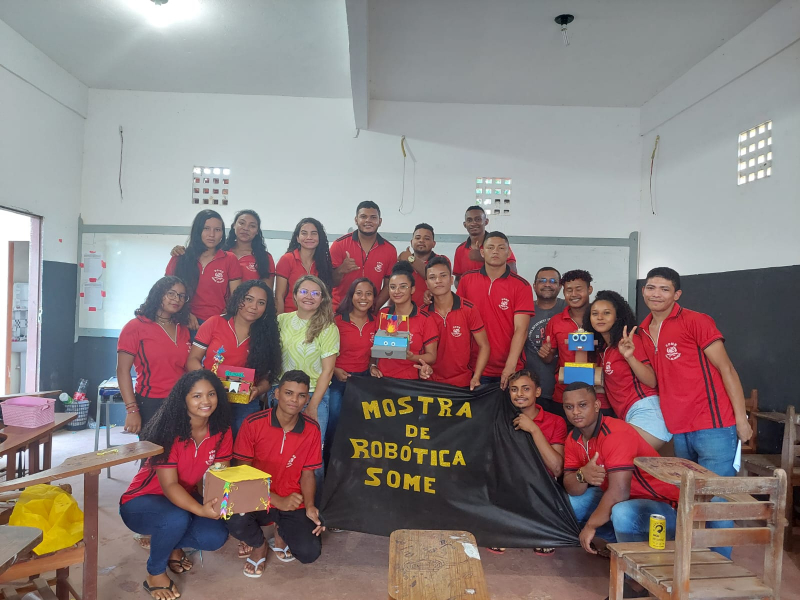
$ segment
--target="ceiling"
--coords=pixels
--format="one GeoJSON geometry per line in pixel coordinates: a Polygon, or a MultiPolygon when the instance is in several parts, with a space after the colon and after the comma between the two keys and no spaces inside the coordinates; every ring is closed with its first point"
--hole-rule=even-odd
{"type": "Polygon", "coordinates": [[[349,31],[345,0],[171,0],[162,8],[146,0],[1,0],[0,18],[90,88],[325,97],[351,97],[351,48],[367,48],[368,66],[358,77],[368,79],[371,99],[428,102],[569,105],[623,107],[640,106],[772,7],[779,0],[367,0],[367,28],[349,31]],[[151,25],[146,17],[156,11],[195,5],[195,17],[160,28],[151,25]],[[554,17],[567,11],[577,18],[569,27],[570,46],[565,47],[554,17]]]}

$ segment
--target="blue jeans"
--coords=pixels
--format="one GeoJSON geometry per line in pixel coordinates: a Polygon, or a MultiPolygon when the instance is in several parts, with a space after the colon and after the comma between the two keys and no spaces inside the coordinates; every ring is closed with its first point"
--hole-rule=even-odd
{"type": "Polygon", "coordinates": [[[200,550],[215,551],[223,546],[228,536],[228,531],[223,520],[215,520],[197,516],[176,506],[165,496],[151,494],[136,497],[121,505],[119,510],[122,520],[129,529],[137,533],[151,536],[149,558],[147,562],[147,570],[150,575],[159,575],[167,570],[169,556],[173,550],[181,548],[192,548],[200,550]]]}
{"type": "Polygon", "coordinates": [[[230,403],[231,421],[232,434],[235,439],[245,419],[252,414],[260,410],[260,402],[259,398],[255,398],[247,404],[230,403]]]}
{"type": "Polygon", "coordinates": [[[488,384],[496,383],[500,383],[501,381],[501,377],[499,376],[490,376],[482,375],[479,380],[481,385],[488,384]]]}
{"type": "MultiPolygon", "coordinates": [[[[346,388],[347,382],[342,382],[334,377],[329,387],[329,398],[328,407],[329,413],[326,432],[324,439],[324,447],[326,455],[329,455],[337,427],[342,406],[343,398],[346,388]]],[[[369,370],[357,373],[351,373],[351,376],[369,376],[369,370]]]]}
{"type": "MultiPolygon", "coordinates": [[[[649,538],[650,514],[660,514],[665,517],[667,529],[667,539],[671,540],[675,538],[676,518],[676,511],[668,504],[648,499],[632,499],[615,504],[612,508],[610,521],[597,529],[596,535],[609,543],[647,541],[649,538]]],[[[568,496],[578,523],[583,527],[599,504],[604,493],[599,487],[589,486],[584,494],[580,496],[568,496]]]]}
{"type": "MultiPolygon", "coordinates": [[[[720,476],[735,476],[736,472],[733,467],[733,463],[738,442],[738,436],[735,425],[726,428],[706,429],[685,433],[675,434],[673,438],[675,455],[692,461],[720,476]]],[[[710,528],[734,528],[734,521],[709,521],[706,526],[710,528]]],[[[726,557],[731,558],[731,547],[718,547],[711,549],[726,557]]],[[[724,498],[714,497],[711,502],[724,502],[724,498]]]]}

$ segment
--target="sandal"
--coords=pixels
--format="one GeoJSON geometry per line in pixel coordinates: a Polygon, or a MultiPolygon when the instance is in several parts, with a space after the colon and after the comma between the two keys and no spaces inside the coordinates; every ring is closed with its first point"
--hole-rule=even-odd
{"type": "Polygon", "coordinates": [[[171,571],[176,574],[180,574],[191,570],[194,564],[189,560],[187,555],[184,552],[182,557],[178,559],[168,559],[168,566],[171,571]]]}
{"type": "Polygon", "coordinates": [[[537,555],[544,556],[549,556],[555,554],[555,548],[549,547],[535,547],[533,552],[537,555]]]}
{"type": "Polygon", "coordinates": [[[275,538],[271,538],[268,543],[269,547],[272,551],[276,553],[276,557],[282,562],[288,563],[296,560],[292,554],[287,543],[285,548],[276,548],[275,538]],[[282,558],[279,553],[284,553],[282,558]]]}
{"type": "Polygon", "coordinates": [[[175,589],[175,585],[174,581],[170,579],[170,585],[167,587],[162,586],[158,586],[150,587],[145,579],[142,584],[145,591],[150,594],[152,598],[156,598],[153,594],[153,592],[164,590],[171,592],[176,598],[180,598],[180,593],[175,589]]]}
{"type": "Polygon", "coordinates": [[[246,560],[246,562],[253,566],[254,573],[248,573],[245,565],[245,569],[243,569],[243,573],[246,577],[253,578],[261,578],[264,572],[264,568],[262,567],[260,572],[259,569],[266,561],[266,557],[261,558],[257,561],[253,561],[249,556],[246,560]]]}
{"type": "Polygon", "coordinates": [[[243,559],[249,558],[252,552],[252,547],[250,547],[245,543],[240,541],[238,545],[238,551],[237,549],[238,558],[243,559]],[[250,548],[250,550],[244,551],[244,547],[250,548]]]}
{"type": "Polygon", "coordinates": [[[490,552],[496,554],[501,555],[505,553],[506,549],[507,548],[493,547],[487,547],[486,549],[490,552]]]}
{"type": "Polygon", "coordinates": [[[133,536],[135,541],[139,544],[140,547],[146,550],[150,551],[150,536],[146,535],[138,534],[138,533],[133,536]]]}

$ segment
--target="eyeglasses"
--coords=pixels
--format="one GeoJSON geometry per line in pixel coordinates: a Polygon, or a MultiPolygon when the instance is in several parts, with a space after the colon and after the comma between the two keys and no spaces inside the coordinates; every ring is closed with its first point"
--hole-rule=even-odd
{"type": "Polygon", "coordinates": [[[540,284],[548,283],[555,284],[560,283],[560,280],[555,278],[540,278],[535,281],[538,283],[542,283],[540,284]]]}
{"type": "Polygon", "coordinates": [[[389,290],[394,292],[395,291],[406,291],[410,289],[410,286],[407,284],[402,284],[398,285],[394,284],[390,284],[389,286],[389,290]]]}
{"type": "Polygon", "coordinates": [[[314,299],[318,299],[322,296],[322,292],[318,290],[301,289],[297,292],[299,296],[304,297],[309,296],[314,299]]]}
{"type": "Polygon", "coordinates": [[[186,294],[179,293],[173,290],[166,291],[166,297],[172,300],[178,300],[182,302],[188,302],[189,296],[186,294]]]}

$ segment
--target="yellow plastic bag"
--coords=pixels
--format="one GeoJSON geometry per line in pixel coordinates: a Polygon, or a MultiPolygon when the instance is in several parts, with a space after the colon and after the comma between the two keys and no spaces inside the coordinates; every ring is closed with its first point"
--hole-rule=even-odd
{"type": "Polygon", "coordinates": [[[9,521],[9,525],[34,527],[43,531],[43,541],[33,549],[37,555],[46,554],[72,546],[83,539],[83,528],[84,516],[75,499],[69,494],[57,486],[39,484],[25,488],[11,514],[9,521]]]}

